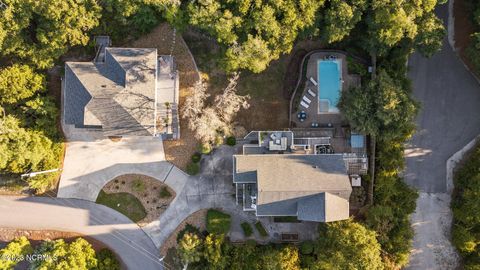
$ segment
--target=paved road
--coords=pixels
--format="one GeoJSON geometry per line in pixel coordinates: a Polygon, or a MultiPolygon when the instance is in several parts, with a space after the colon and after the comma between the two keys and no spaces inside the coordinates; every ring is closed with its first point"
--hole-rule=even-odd
{"type": "Polygon", "coordinates": [[[121,214],[107,207],[86,201],[73,199],[58,199],[43,197],[26,197],[0,196],[0,227],[17,228],[37,230],[53,230],[75,232],[89,236],[106,244],[119,256],[128,269],[142,269],[146,270],[163,269],[158,257],[158,251],[149,237],[135,224],[121,214]]]}
{"type": "MultiPolygon", "coordinates": [[[[480,86],[453,51],[445,38],[442,50],[430,59],[424,58],[418,54],[414,54],[409,61],[409,76],[413,82],[414,95],[422,104],[422,108],[417,120],[417,130],[406,150],[406,182],[420,191],[420,196],[415,214],[411,217],[415,232],[414,245],[410,265],[410,269],[444,269],[454,267],[456,258],[455,253],[449,241],[451,214],[449,206],[450,202],[450,196],[447,192],[446,175],[446,160],[458,151],[480,133],[480,86]]],[[[447,23],[448,9],[445,4],[437,10],[437,14],[447,23]]]]}

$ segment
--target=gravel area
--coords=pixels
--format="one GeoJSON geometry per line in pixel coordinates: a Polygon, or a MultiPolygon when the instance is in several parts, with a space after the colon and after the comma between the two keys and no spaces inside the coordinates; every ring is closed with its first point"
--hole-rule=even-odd
{"type": "Polygon", "coordinates": [[[158,219],[160,216],[167,208],[176,195],[174,190],[163,183],[151,177],[143,175],[133,174],[127,174],[115,178],[104,186],[103,190],[107,193],[111,193],[126,192],[131,194],[138,198],[144,207],[147,213],[145,218],[138,222],[138,226],[144,226],[153,221],[158,219]],[[166,196],[165,188],[171,196],[166,196]],[[162,190],[164,194],[162,197],[162,190]]]}
{"type": "Polygon", "coordinates": [[[199,228],[201,232],[202,231],[206,230],[206,214],[208,210],[209,209],[203,209],[194,213],[185,219],[175,230],[169,237],[162,246],[160,250],[160,255],[165,256],[168,250],[169,249],[176,246],[177,244],[176,240],[177,236],[178,233],[183,229],[184,229],[187,223],[199,228]]]}

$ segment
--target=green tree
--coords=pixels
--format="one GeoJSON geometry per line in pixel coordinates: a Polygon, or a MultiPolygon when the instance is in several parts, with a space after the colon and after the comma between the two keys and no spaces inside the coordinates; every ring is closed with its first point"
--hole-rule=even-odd
{"type": "Polygon", "coordinates": [[[0,105],[5,104],[13,104],[23,99],[30,98],[37,92],[45,90],[45,80],[43,76],[34,72],[32,68],[26,65],[15,64],[0,70],[0,105]]]}
{"type": "Polygon", "coordinates": [[[314,24],[317,9],[323,5],[323,1],[311,0],[303,0],[299,1],[291,0],[279,1],[269,0],[261,1],[219,0],[195,0],[188,4],[189,23],[207,32],[214,37],[224,46],[225,50],[224,64],[227,71],[234,71],[240,69],[247,69],[257,73],[263,71],[271,61],[279,58],[281,54],[290,52],[299,32],[314,24]]]}
{"type": "Polygon", "coordinates": [[[314,264],[313,269],[383,269],[383,265],[381,257],[381,248],[375,237],[375,232],[368,229],[358,223],[349,220],[345,221],[335,222],[321,225],[319,237],[317,241],[317,247],[315,251],[318,261],[314,264]]]}
{"type": "Polygon", "coordinates": [[[96,270],[119,270],[120,268],[120,264],[115,255],[112,251],[106,248],[104,248],[97,253],[97,265],[96,270]]]}
{"type": "Polygon", "coordinates": [[[433,54],[439,48],[437,44],[441,43],[444,35],[439,33],[443,31],[443,27],[433,13],[434,9],[437,4],[436,0],[405,1],[385,0],[373,0],[369,6],[365,19],[367,30],[363,40],[365,49],[372,54],[384,55],[390,49],[397,45],[404,39],[410,40],[418,45],[420,52],[429,55],[433,54]]]}
{"type": "Polygon", "coordinates": [[[407,134],[411,134],[413,130],[413,126],[412,121],[416,115],[418,108],[418,104],[409,96],[409,91],[404,89],[401,82],[394,80],[385,70],[380,70],[376,78],[370,81],[362,88],[353,88],[343,92],[339,103],[339,107],[354,129],[361,132],[375,136],[381,135],[384,138],[393,138],[407,134]]]}
{"type": "Polygon", "coordinates": [[[36,252],[48,256],[46,260],[39,260],[32,262],[31,267],[32,269],[41,270],[52,270],[75,269],[81,270],[94,269],[97,265],[97,261],[95,252],[90,244],[84,238],[78,238],[70,244],[61,239],[50,241],[45,241],[37,248],[36,252]]]}
{"type": "Polygon", "coordinates": [[[22,261],[22,257],[32,252],[32,249],[29,240],[24,236],[17,238],[12,241],[4,248],[0,250],[0,269],[13,269],[18,262],[22,261]]]}
{"type": "Polygon", "coordinates": [[[226,269],[228,262],[228,256],[225,255],[229,252],[226,250],[228,246],[224,242],[224,236],[222,235],[209,234],[204,241],[204,245],[203,256],[207,262],[207,269],[226,269]]]}
{"type": "Polygon", "coordinates": [[[198,235],[193,233],[187,232],[183,236],[179,243],[178,242],[179,246],[178,250],[183,264],[187,265],[191,263],[198,262],[202,259],[202,250],[203,246],[202,239],[200,239],[198,235]]]}
{"type": "Polygon", "coordinates": [[[350,34],[350,32],[356,25],[360,21],[366,6],[366,0],[351,0],[347,1],[339,0],[329,0],[329,7],[325,9],[323,15],[324,19],[319,26],[323,32],[323,38],[327,43],[331,43],[340,41],[350,34]]]}
{"type": "Polygon", "coordinates": [[[419,24],[418,34],[416,37],[416,46],[420,53],[427,57],[431,56],[436,52],[440,50],[442,46],[443,37],[445,36],[446,32],[443,25],[442,21],[436,17],[433,13],[428,13],[420,19],[419,24]]]}
{"type": "Polygon", "coordinates": [[[69,46],[82,45],[86,45],[88,41],[87,31],[91,29],[97,25],[100,14],[100,9],[94,0],[75,1],[53,0],[46,1],[24,0],[5,0],[6,8],[0,12],[3,18],[0,22],[0,51],[3,56],[14,56],[31,63],[40,69],[49,68],[57,58],[66,52],[69,46]]]}

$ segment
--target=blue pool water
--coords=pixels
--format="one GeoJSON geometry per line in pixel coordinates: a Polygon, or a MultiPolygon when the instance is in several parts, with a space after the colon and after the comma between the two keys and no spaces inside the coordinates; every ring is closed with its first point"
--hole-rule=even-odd
{"type": "Polygon", "coordinates": [[[337,60],[320,60],[318,63],[318,96],[320,100],[329,100],[329,112],[338,112],[337,105],[339,101],[340,96],[341,84],[341,73],[340,75],[341,66],[340,68],[341,63],[337,60]]]}

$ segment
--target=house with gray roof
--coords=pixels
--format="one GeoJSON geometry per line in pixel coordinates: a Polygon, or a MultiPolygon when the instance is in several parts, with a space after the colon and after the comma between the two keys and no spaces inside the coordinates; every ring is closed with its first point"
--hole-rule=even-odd
{"type": "Polygon", "coordinates": [[[177,139],[180,135],[177,107],[178,101],[179,78],[172,56],[158,56],[156,48],[125,48],[103,47],[93,62],[66,62],[62,87],[63,105],[63,124],[79,129],[85,129],[102,132],[104,136],[161,136],[167,139],[177,139]]]}
{"type": "Polygon", "coordinates": [[[257,216],[296,216],[298,220],[306,221],[327,222],[349,219],[349,200],[352,189],[347,171],[346,164],[342,154],[326,154],[310,155],[288,154],[253,154],[249,155],[233,155],[233,181],[236,187],[237,203],[243,204],[244,211],[254,211],[257,216]]]}

